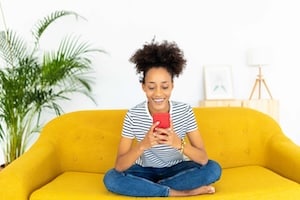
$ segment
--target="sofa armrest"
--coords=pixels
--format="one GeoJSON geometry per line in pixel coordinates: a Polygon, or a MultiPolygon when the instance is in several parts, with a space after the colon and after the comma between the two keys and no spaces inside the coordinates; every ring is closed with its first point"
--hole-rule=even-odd
{"type": "Polygon", "coordinates": [[[297,145],[284,135],[280,134],[271,138],[270,142],[268,148],[269,146],[267,157],[267,167],[274,171],[275,172],[283,176],[299,183],[300,183],[300,146],[297,145]]]}
{"type": "Polygon", "coordinates": [[[15,200],[28,200],[31,193],[36,189],[40,187],[54,178],[60,173],[59,166],[55,149],[53,144],[44,142],[37,142],[24,154],[6,167],[0,172],[0,199],[15,200]]]}

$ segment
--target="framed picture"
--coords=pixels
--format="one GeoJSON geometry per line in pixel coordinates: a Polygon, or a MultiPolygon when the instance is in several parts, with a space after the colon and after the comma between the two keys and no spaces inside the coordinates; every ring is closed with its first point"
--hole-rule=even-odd
{"type": "Polygon", "coordinates": [[[233,99],[233,91],[232,74],[232,70],[230,65],[205,65],[204,68],[204,78],[205,94],[205,98],[208,99],[233,99]]]}

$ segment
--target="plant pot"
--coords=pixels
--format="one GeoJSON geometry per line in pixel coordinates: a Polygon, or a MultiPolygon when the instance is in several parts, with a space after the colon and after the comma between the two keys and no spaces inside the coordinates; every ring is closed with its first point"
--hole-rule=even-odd
{"type": "Polygon", "coordinates": [[[0,171],[5,168],[5,164],[1,164],[0,167],[0,171]]]}

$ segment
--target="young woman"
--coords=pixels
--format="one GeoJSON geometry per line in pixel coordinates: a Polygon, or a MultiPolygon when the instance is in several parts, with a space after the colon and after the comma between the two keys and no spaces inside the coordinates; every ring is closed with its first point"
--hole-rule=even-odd
{"type": "Polygon", "coordinates": [[[104,184],[109,191],[120,194],[130,196],[153,197],[158,196],[162,197],[173,196],[188,196],[214,193],[215,189],[211,184],[218,180],[221,175],[221,168],[219,164],[213,160],[209,160],[200,134],[198,130],[197,125],[192,108],[187,104],[169,100],[174,86],[173,79],[181,74],[186,63],[183,53],[178,47],[176,43],[165,41],[159,43],[152,41],[136,51],[129,61],[135,64],[137,73],[142,75],[140,80],[142,88],[146,95],[147,100],[130,109],[125,116],[122,133],[115,165],[114,169],[109,170],[104,177],[104,184]],[[153,122],[153,115],[157,113],[169,113],[171,117],[170,127],[166,128],[158,128],[159,122],[153,122]],[[134,140],[138,140],[134,146],[133,142],[134,140]]]}

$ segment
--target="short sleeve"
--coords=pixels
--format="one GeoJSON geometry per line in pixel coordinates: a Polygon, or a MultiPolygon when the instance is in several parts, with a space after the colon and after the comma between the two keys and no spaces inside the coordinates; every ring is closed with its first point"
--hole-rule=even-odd
{"type": "Polygon", "coordinates": [[[122,136],[128,138],[133,139],[135,137],[133,133],[132,128],[133,123],[131,115],[129,111],[128,111],[125,116],[123,124],[122,132],[122,136]]]}

